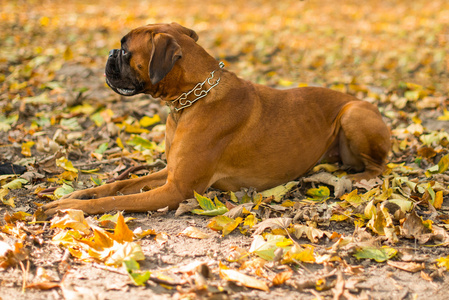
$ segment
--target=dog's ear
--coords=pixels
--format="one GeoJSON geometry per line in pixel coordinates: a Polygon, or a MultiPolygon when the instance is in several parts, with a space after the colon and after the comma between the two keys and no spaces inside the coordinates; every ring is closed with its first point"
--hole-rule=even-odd
{"type": "Polygon", "coordinates": [[[151,57],[149,63],[149,73],[150,79],[152,84],[155,84],[162,80],[172,69],[177,60],[178,60],[182,57],[182,53],[180,45],[176,41],[173,36],[163,33],[159,33],[152,36],[152,52],[151,57]]]}
{"type": "Polygon", "coordinates": [[[195,42],[197,42],[199,37],[198,37],[197,33],[193,30],[183,26],[175,22],[172,22],[171,25],[177,27],[183,33],[187,35],[192,38],[195,42]]]}

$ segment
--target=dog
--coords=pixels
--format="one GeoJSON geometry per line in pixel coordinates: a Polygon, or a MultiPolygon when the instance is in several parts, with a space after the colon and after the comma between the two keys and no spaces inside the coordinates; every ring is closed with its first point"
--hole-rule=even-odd
{"type": "Polygon", "coordinates": [[[117,93],[124,96],[131,96],[142,93],[164,100],[172,108],[166,124],[166,146],[167,166],[161,170],[143,177],[116,182],[89,189],[74,192],[43,206],[45,214],[52,215],[61,209],[79,209],[90,215],[115,210],[131,212],[151,211],[166,207],[175,210],[183,200],[193,197],[195,191],[201,194],[211,187],[226,191],[235,191],[245,187],[252,187],[261,191],[298,178],[322,161],[340,161],[354,173],[349,178],[358,181],[375,177],[383,173],[390,147],[390,133],[377,108],[373,105],[347,94],[320,87],[305,87],[281,90],[249,82],[236,76],[210,55],[197,43],[198,35],[192,30],[175,23],[148,25],[134,29],[121,39],[121,48],[110,51],[105,70],[107,85],[117,93]]]}

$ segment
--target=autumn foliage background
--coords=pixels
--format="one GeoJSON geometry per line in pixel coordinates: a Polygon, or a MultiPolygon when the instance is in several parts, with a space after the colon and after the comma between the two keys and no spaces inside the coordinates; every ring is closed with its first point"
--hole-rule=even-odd
{"type": "MultiPolygon", "coordinates": [[[[130,275],[134,284],[145,284],[149,278],[154,285],[138,292],[146,296],[159,287],[164,295],[174,294],[175,290],[165,289],[158,285],[178,286],[177,297],[223,294],[254,296],[252,289],[262,290],[257,297],[271,288],[272,294],[332,297],[386,297],[406,291],[404,298],[418,296],[445,299],[441,288],[447,286],[449,211],[448,189],[449,99],[449,2],[444,0],[391,1],[269,1],[265,0],[233,1],[12,1],[0,0],[0,162],[12,162],[28,167],[24,176],[0,176],[0,269],[1,286],[10,297],[19,297],[22,288],[36,297],[47,297],[43,290],[56,289],[65,299],[70,292],[83,294],[69,269],[86,271],[91,291],[98,296],[104,282],[90,278],[93,266],[80,263],[94,261],[103,272],[113,272],[108,267],[116,266],[124,270],[120,276],[130,275]],[[216,196],[220,203],[197,195],[204,211],[220,215],[213,218],[189,214],[186,220],[165,211],[155,215],[133,214],[125,219],[119,214],[85,220],[81,213],[70,212],[47,223],[35,212],[40,204],[52,201],[73,190],[105,183],[130,167],[164,160],[164,124],[168,111],[159,101],[146,96],[127,98],[114,94],[104,83],[103,72],[109,50],[120,47],[120,38],[133,28],[147,23],[177,22],[196,31],[200,37],[198,43],[242,78],[279,88],[313,85],[323,86],[349,93],[377,105],[392,133],[392,150],[387,170],[379,179],[353,186],[337,197],[334,192],[345,187],[330,184],[322,173],[339,178],[344,174],[336,166],[324,165],[308,174],[309,181],[299,181],[262,195],[251,190],[234,195],[212,191],[209,198],[216,196]],[[196,257],[179,260],[168,258],[161,265],[181,267],[208,257],[208,277],[193,266],[178,276],[154,271],[162,266],[151,259],[161,253],[176,254],[181,246],[206,249],[196,257]],[[388,272],[394,277],[389,285],[374,278],[388,272]],[[224,217],[220,214],[238,207],[241,213],[224,217]],[[146,271],[139,271],[135,261],[141,261],[146,271]],[[379,283],[387,285],[385,292],[376,290],[379,283]],[[230,281],[246,287],[238,290],[230,281]],[[187,241],[193,238],[199,239],[199,244],[187,241]],[[208,249],[219,254],[209,256],[208,249]]],[[[118,296],[129,291],[121,287],[114,290],[118,296]]]]}

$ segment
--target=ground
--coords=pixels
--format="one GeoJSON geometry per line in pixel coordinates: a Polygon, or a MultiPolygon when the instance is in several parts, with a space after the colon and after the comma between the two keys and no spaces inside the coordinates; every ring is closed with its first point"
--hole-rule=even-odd
{"type": "MultiPolygon", "coordinates": [[[[1,2],[0,19],[0,109],[0,162],[11,162],[27,167],[27,172],[21,176],[0,176],[0,283],[3,299],[121,299],[127,296],[143,298],[320,299],[446,299],[448,286],[449,202],[448,146],[449,4],[444,1],[364,1],[290,1],[211,1],[176,1],[97,1],[97,5],[86,2],[20,1],[1,2]],[[209,190],[204,196],[220,200],[214,203],[199,195],[188,203],[210,205],[203,210],[214,215],[206,216],[186,210],[137,213],[110,212],[109,222],[101,215],[87,217],[70,211],[47,221],[37,213],[39,206],[73,190],[94,186],[116,178],[128,168],[164,160],[164,124],[169,110],[160,100],[143,95],[127,98],[114,94],[104,83],[103,72],[108,50],[119,47],[120,38],[132,28],[146,24],[173,21],[194,29],[200,37],[198,42],[229,69],[245,79],[283,89],[300,86],[323,86],[349,93],[377,105],[392,133],[392,149],[386,171],[375,180],[349,186],[339,165],[322,164],[295,182],[267,192],[247,190],[234,194],[224,191],[209,190]],[[129,262],[139,263],[140,270],[133,269],[129,262]]],[[[160,169],[159,164],[130,174],[136,177],[160,169]]]]}

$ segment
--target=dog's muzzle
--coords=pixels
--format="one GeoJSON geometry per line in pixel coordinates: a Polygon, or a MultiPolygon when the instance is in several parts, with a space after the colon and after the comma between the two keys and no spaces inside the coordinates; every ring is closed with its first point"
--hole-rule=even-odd
{"type": "Polygon", "coordinates": [[[137,90],[134,86],[132,79],[125,75],[125,74],[130,72],[123,72],[120,67],[124,63],[119,61],[121,59],[120,54],[121,49],[114,49],[109,52],[108,59],[105,72],[106,78],[106,84],[117,93],[124,96],[130,96],[135,95],[137,90]]]}

